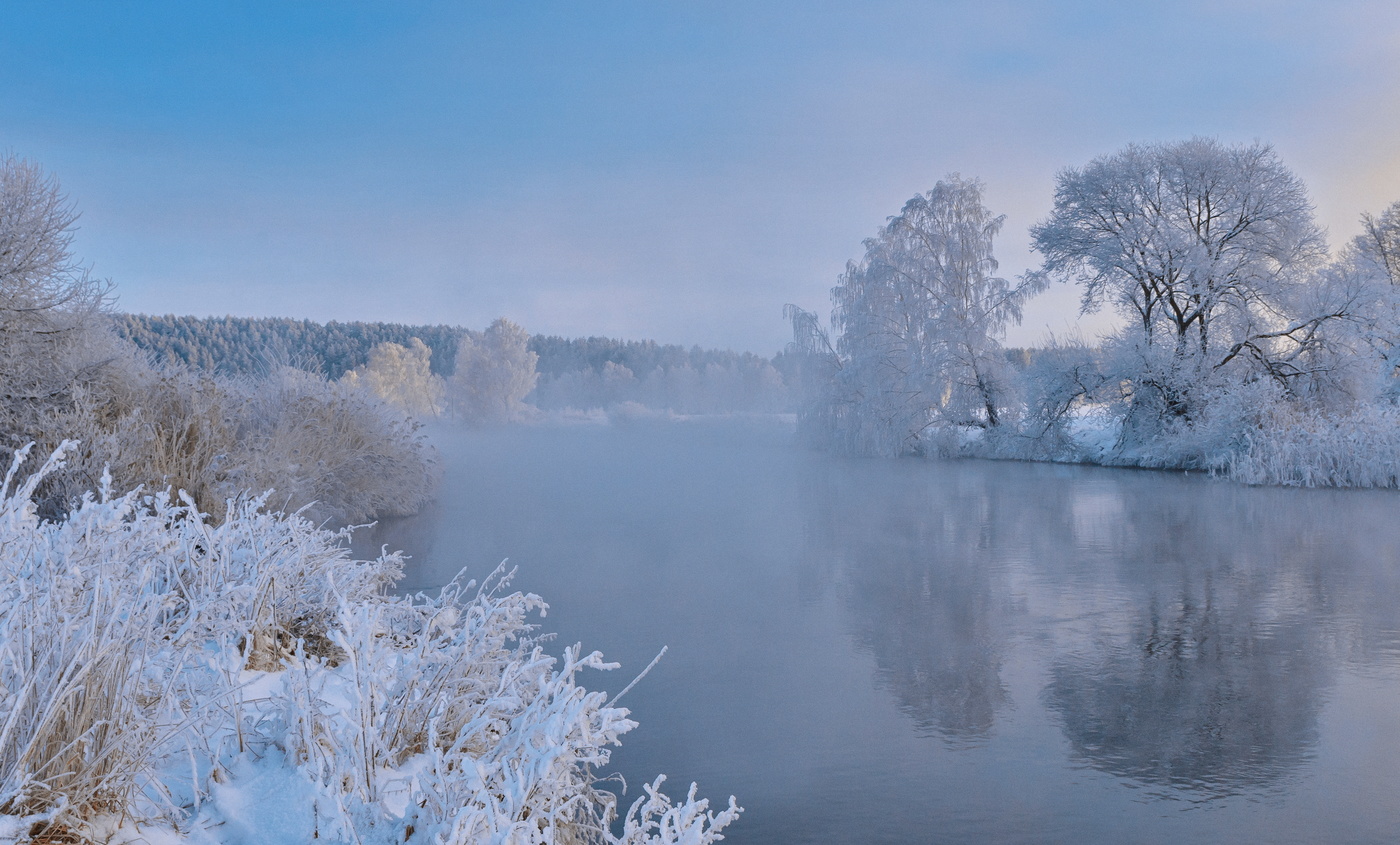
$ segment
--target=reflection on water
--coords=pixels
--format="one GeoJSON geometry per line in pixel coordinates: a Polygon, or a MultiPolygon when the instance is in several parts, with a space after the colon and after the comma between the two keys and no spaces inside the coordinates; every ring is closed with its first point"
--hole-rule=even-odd
{"type": "MultiPolygon", "coordinates": [[[[799,451],[771,431],[659,426],[481,434],[447,443],[448,484],[437,513],[380,528],[368,542],[403,546],[417,556],[406,581],[414,588],[443,582],[463,564],[479,576],[507,555],[522,566],[519,586],[541,593],[554,605],[546,626],[639,670],[662,643],[673,651],[625,701],[643,724],[614,759],[630,783],[664,771],[716,798],[734,792],[748,811],[728,842],[1384,842],[1399,829],[1400,731],[1400,495],[1254,489],[1182,475],[1015,463],[836,460],[799,451]]],[[[626,671],[594,683],[615,690],[632,678],[626,671]]]]}
{"type": "Polygon", "coordinates": [[[1106,772],[1209,796],[1273,786],[1309,759],[1319,739],[1318,719],[1326,691],[1345,656],[1337,634],[1349,635],[1362,655],[1369,649],[1363,626],[1339,631],[1341,606],[1365,600],[1356,590],[1356,567],[1370,568],[1378,550],[1365,545],[1394,503],[1370,494],[1310,493],[1249,489],[1227,484],[1169,483],[1160,478],[1128,474],[1117,483],[1112,504],[1129,554],[1103,548],[1121,593],[1119,610],[1102,614],[1080,642],[1056,655],[1044,700],[1059,714],[1076,753],[1106,772]],[[1328,521],[1310,508],[1320,506],[1328,521]]]}
{"type": "Polygon", "coordinates": [[[1049,707],[1060,714],[1076,753],[1104,771],[1150,783],[1201,791],[1205,794],[1226,794],[1269,785],[1307,760],[1318,738],[1317,717],[1330,660],[1304,625],[1272,631],[1261,626],[1253,608],[1223,601],[1209,576],[1202,583],[1185,585],[1177,597],[1150,598],[1142,616],[1121,632],[1106,633],[1092,653],[1057,661],[1045,696],[1049,707]]]}
{"type": "Polygon", "coordinates": [[[806,555],[813,560],[833,557],[841,561],[847,604],[851,608],[855,640],[862,649],[875,657],[878,680],[894,692],[901,708],[911,717],[920,732],[934,734],[957,746],[987,738],[998,710],[1007,704],[1007,692],[999,677],[1006,633],[989,563],[1001,549],[1004,536],[997,533],[999,500],[976,491],[935,490],[938,501],[922,495],[916,507],[890,508],[883,497],[852,496],[837,477],[810,498],[808,505],[820,514],[808,534],[806,555]]]}
{"type": "MultiPolygon", "coordinates": [[[[809,505],[823,515],[812,522],[807,555],[841,559],[856,641],[876,658],[876,673],[919,727],[955,744],[987,737],[1008,696],[1000,675],[1003,655],[1034,618],[1017,605],[1017,580],[1036,579],[1036,603],[1053,602],[1055,619],[1045,620],[1035,633],[1056,643],[1042,700],[1058,716],[1076,757],[1105,772],[1148,784],[1189,790],[1198,798],[1270,786],[1305,762],[1318,740],[1318,714],[1334,671],[1347,655],[1338,637],[1349,638],[1353,658],[1371,652],[1364,621],[1338,611],[1365,601],[1353,576],[1377,558],[1377,529],[1396,505],[1385,495],[1262,490],[1148,473],[962,463],[936,469],[879,466],[881,495],[841,474],[809,493],[809,505]],[[1307,508],[1330,505],[1326,523],[1307,508]]],[[[1393,629],[1394,611],[1385,610],[1383,627],[1393,629]]]]}

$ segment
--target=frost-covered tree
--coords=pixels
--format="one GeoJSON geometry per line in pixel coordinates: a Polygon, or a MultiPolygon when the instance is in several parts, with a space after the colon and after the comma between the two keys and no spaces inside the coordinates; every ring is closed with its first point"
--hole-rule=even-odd
{"type": "MultiPolygon", "coordinates": [[[[1038,276],[1014,283],[997,276],[992,242],[1005,220],[982,205],[982,183],[954,174],[939,182],[930,192],[916,196],[873,237],[865,241],[865,257],[849,263],[832,292],[835,342],[825,365],[836,378],[825,420],[836,429],[833,438],[854,451],[887,454],[918,452],[929,427],[998,427],[1009,397],[1009,385],[999,341],[1009,324],[1020,322],[1022,303],[1043,284],[1038,276]]],[[[807,313],[794,308],[787,313],[794,322],[796,350],[820,357],[828,341],[807,313]]]]}
{"type": "Polygon", "coordinates": [[[1367,213],[1362,216],[1364,231],[1352,242],[1359,255],[1383,272],[1391,284],[1400,285],[1400,202],[1396,202],[1378,217],[1367,213]]]}
{"type": "Polygon", "coordinates": [[[459,342],[454,373],[448,385],[448,401],[453,414],[459,418],[474,423],[504,422],[517,418],[524,406],[524,399],[534,387],[537,378],[536,365],[539,357],[529,349],[529,335],[523,328],[504,318],[499,318],[488,327],[478,340],[464,334],[459,342]]]}
{"type": "Polygon", "coordinates": [[[1114,343],[1115,377],[1126,385],[1132,425],[1152,434],[1167,420],[1196,421],[1212,397],[1234,385],[1264,379],[1285,395],[1318,372],[1312,367],[1329,322],[1354,316],[1360,304],[1359,291],[1343,286],[1317,286],[1315,272],[1326,256],[1325,242],[1302,182],[1285,167],[1271,147],[1260,143],[1230,146],[1208,137],[1181,142],[1135,145],[1058,174],[1053,214],[1031,230],[1033,248],[1044,256],[1043,270],[1028,276],[1078,281],[1083,287],[1082,309],[1087,313],[1109,305],[1127,318],[1128,325],[1114,343]]]}
{"type": "Polygon", "coordinates": [[[1348,405],[1382,396],[1393,402],[1400,389],[1396,376],[1400,371],[1400,203],[1396,203],[1380,215],[1362,214],[1363,231],[1340,250],[1334,261],[1318,273],[1312,285],[1315,295],[1334,301],[1348,299],[1353,303],[1345,320],[1334,321],[1321,336],[1325,351],[1311,356],[1315,368],[1328,363],[1328,383],[1310,385],[1317,394],[1328,394],[1329,404],[1348,405]]]}
{"type": "Polygon", "coordinates": [[[1031,229],[1034,248],[1045,256],[1045,274],[1078,280],[1084,285],[1083,308],[1087,313],[1109,303],[1135,322],[1146,340],[1194,346],[1204,355],[1220,345],[1211,335],[1217,321],[1268,307],[1284,287],[1299,280],[1297,271],[1314,265],[1326,254],[1323,234],[1314,222],[1305,188],[1266,144],[1228,147],[1214,139],[1196,138],[1186,142],[1129,146],[1117,153],[1096,159],[1082,169],[1067,168],[1058,175],[1053,215],[1031,229]]]}
{"type": "Polygon", "coordinates": [[[0,413],[7,436],[23,440],[35,419],[64,404],[83,381],[95,377],[104,358],[103,337],[93,331],[96,316],[105,308],[110,284],[94,278],[74,256],[71,247],[78,215],[55,179],[35,163],[14,157],[0,158],[0,413]]]}
{"type": "Polygon", "coordinates": [[[432,350],[417,337],[411,338],[407,347],[394,343],[381,343],[372,350],[367,364],[346,374],[347,383],[365,387],[380,398],[397,406],[420,418],[436,417],[442,410],[445,399],[446,387],[444,380],[431,372],[432,350]]]}

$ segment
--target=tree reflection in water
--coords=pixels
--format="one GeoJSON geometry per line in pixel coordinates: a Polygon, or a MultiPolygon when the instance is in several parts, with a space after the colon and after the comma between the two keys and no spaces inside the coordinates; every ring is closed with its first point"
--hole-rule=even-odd
{"type": "MultiPolygon", "coordinates": [[[[1338,525],[1319,526],[1312,510],[1327,493],[1259,490],[1202,479],[1172,479],[1161,474],[1046,467],[1028,490],[1028,468],[979,462],[915,463],[907,473],[872,466],[865,486],[863,464],[851,462],[827,482],[809,485],[808,557],[837,561],[857,644],[874,658],[878,684],[887,688],[919,729],[956,747],[986,743],[1010,701],[1002,673],[1011,650],[1026,650],[1042,679],[1041,702],[1059,722],[1076,758],[1094,768],[1137,782],[1206,798],[1273,787],[1308,759],[1317,745],[1323,696],[1345,651],[1370,648],[1368,631],[1394,630],[1395,611],[1378,611],[1350,561],[1375,556],[1374,539],[1361,529],[1337,546],[1338,525]]],[[[1375,512],[1358,516],[1357,527],[1377,524],[1375,512]]],[[[1388,502],[1355,498],[1363,510],[1388,502]]],[[[1327,502],[1329,515],[1349,510],[1327,502]]]]}
{"type": "Polygon", "coordinates": [[[864,549],[884,561],[884,568],[856,565],[850,582],[849,603],[862,609],[855,635],[860,647],[875,656],[879,680],[894,692],[903,710],[910,715],[921,732],[932,732],[958,745],[985,739],[992,728],[998,709],[1006,704],[1007,694],[1000,677],[1003,627],[999,624],[997,602],[986,572],[970,560],[940,561],[915,548],[876,541],[864,549]]]}
{"type": "Polygon", "coordinates": [[[1335,634],[1338,603],[1354,603],[1353,570],[1345,548],[1317,546],[1317,519],[1306,509],[1318,499],[1297,492],[1252,490],[1229,484],[1185,484],[1177,491],[1142,484],[1126,473],[1117,489],[1126,545],[1111,558],[1112,573],[1122,588],[1122,610],[1100,614],[1086,642],[1057,654],[1044,695],[1047,706],[1058,714],[1075,754],[1096,768],[1149,785],[1183,789],[1203,798],[1277,786],[1315,752],[1324,694],[1342,657],[1335,634]]]}
{"type": "Polygon", "coordinates": [[[1272,784],[1308,758],[1317,741],[1317,721],[1322,689],[1330,678],[1319,643],[1310,642],[1303,626],[1264,627],[1248,607],[1222,605],[1209,577],[1163,604],[1154,598],[1132,629],[1101,644],[1097,655],[1060,662],[1045,693],[1048,706],[1059,713],[1075,753],[1098,769],[1149,784],[1182,787],[1218,796],[1272,784]]]}
{"type": "Polygon", "coordinates": [[[874,657],[878,682],[892,691],[901,709],[911,717],[918,730],[959,746],[985,742],[1008,695],[1000,675],[1007,628],[1002,617],[1004,592],[994,585],[996,559],[1014,538],[996,533],[1005,503],[997,489],[969,476],[950,486],[916,463],[906,472],[891,473],[889,463],[851,461],[828,483],[815,486],[808,513],[816,514],[807,529],[808,559],[839,559],[857,645],[874,657]],[[877,493],[860,482],[866,472],[883,487],[877,493]]]}

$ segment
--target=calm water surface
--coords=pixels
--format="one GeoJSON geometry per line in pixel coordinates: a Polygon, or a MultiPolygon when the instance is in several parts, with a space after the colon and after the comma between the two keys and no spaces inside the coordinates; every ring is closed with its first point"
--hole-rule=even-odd
{"type": "Polygon", "coordinates": [[[623,701],[641,724],[613,756],[633,798],[655,773],[667,773],[673,798],[693,780],[718,805],[732,792],[746,809],[726,843],[1383,843],[1400,839],[1400,494],[1257,489],[1175,474],[1017,463],[842,460],[799,450],[777,426],[680,423],[443,435],[447,478],[439,505],[418,518],[382,526],[374,539],[411,552],[406,589],[437,587],[463,568],[479,579],[504,558],[520,568],[515,584],[550,601],[545,628],[621,662],[624,669],[583,679],[589,687],[618,691],[666,644],[668,655],[623,701]]]}

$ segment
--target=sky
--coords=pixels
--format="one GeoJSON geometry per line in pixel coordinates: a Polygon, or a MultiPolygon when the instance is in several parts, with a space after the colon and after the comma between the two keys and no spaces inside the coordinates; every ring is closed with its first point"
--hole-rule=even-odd
{"type": "MultiPolygon", "coordinates": [[[[1228,143],[1266,141],[1305,182],[1335,248],[1359,232],[1358,217],[1400,199],[1400,7],[1394,0],[1126,2],[559,2],[15,2],[0,0],[0,152],[37,161],[57,177],[82,214],[75,247],[94,272],[115,282],[121,311],[456,324],[478,329],[504,315],[535,333],[644,339],[772,354],[786,343],[785,302],[827,314],[830,288],[866,239],[909,198],[951,172],[983,179],[987,206],[1007,219],[996,250],[1007,278],[1037,265],[1026,230],[1050,212],[1056,173],[1132,143],[1214,136],[1228,143]]],[[[1077,290],[1061,284],[1032,302],[1008,344],[1107,329],[1105,316],[1079,316],[1077,290]]]]}

